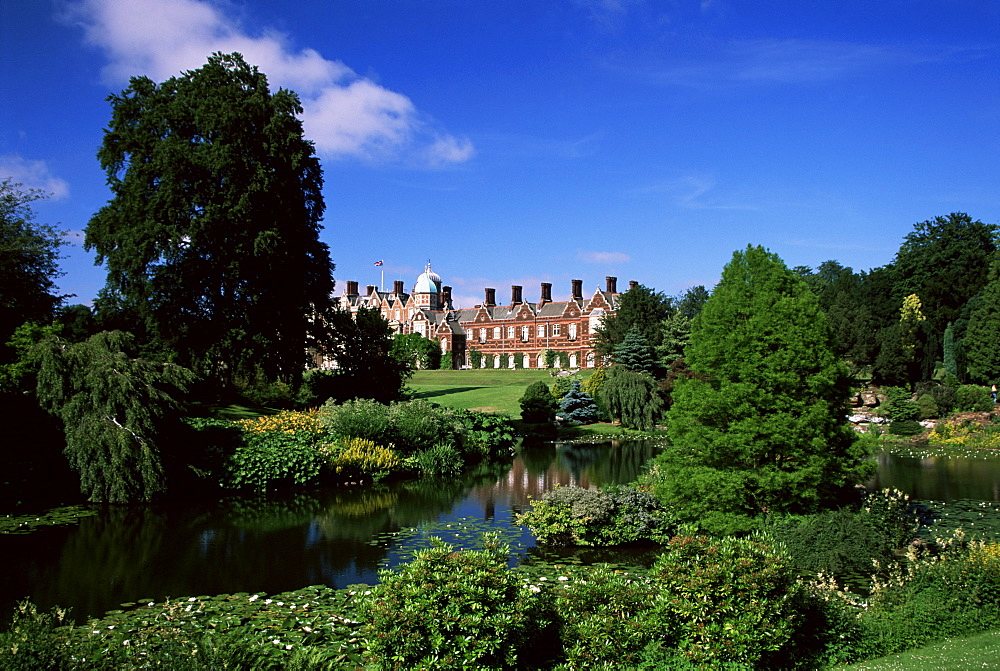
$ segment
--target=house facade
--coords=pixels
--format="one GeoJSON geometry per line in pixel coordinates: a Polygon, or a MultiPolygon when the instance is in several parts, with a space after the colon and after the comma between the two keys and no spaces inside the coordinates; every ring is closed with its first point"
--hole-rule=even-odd
{"type": "Polygon", "coordinates": [[[485,288],[483,303],[470,308],[456,309],[453,305],[450,287],[445,285],[428,263],[410,293],[406,293],[403,281],[395,281],[391,292],[384,292],[369,284],[362,295],[357,282],[348,280],[344,293],[335,299],[339,308],[356,312],[363,307],[377,309],[396,333],[418,333],[438,343],[444,356],[450,356],[454,367],[515,368],[545,368],[549,365],[582,368],[595,367],[599,362],[592,346],[593,333],[604,317],[614,313],[618,305],[617,277],[606,277],[606,287],[585,298],[582,280],[572,280],[570,300],[552,301],[552,283],[541,283],[538,302],[525,302],[522,286],[512,286],[509,305],[497,305],[495,288],[485,288]]]}

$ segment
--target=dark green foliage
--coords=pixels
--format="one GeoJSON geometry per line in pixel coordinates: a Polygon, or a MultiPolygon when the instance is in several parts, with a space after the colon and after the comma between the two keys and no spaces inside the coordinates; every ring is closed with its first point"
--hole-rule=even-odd
{"type": "Polygon", "coordinates": [[[916,419],[907,419],[905,420],[897,420],[890,423],[889,428],[889,433],[899,436],[911,436],[918,435],[924,432],[924,428],[916,419]]]}
{"type": "Polygon", "coordinates": [[[441,350],[437,343],[417,333],[402,334],[397,332],[393,337],[393,343],[390,351],[391,355],[415,368],[435,370],[440,368],[442,356],[441,350]]]}
{"type": "Polygon", "coordinates": [[[486,536],[482,551],[460,551],[438,540],[432,548],[419,551],[411,563],[380,574],[380,583],[360,605],[364,638],[371,661],[381,668],[424,668],[447,669],[472,668],[515,668],[536,622],[531,621],[539,603],[516,575],[506,567],[508,548],[499,543],[496,537],[486,536]]]}
{"type": "Polygon", "coordinates": [[[988,284],[982,293],[977,308],[971,313],[964,339],[962,341],[967,363],[969,379],[977,382],[991,384],[1000,380],[1000,280],[994,280],[988,284]]]}
{"type": "Polygon", "coordinates": [[[600,389],[601,401],[612,417],[619,420],[623,427],[646,431],[655,430],[656,423],[662,416],[664,404],[659,394],[657,383],[651,376],[645,373],[632,371],[615,365],[607,369],[606,378],[600,389]]]}
{"type": "Polygon", "coordinates": [[[895,294],[897,301],[910,294],[918,294],[923,304],[923,310],[935,333],[942,334],[948,323],[957,320],[963,306],[987,284],[986,272],[997,250],[998,226],[972,219],[968,214],[958,212],[917,223],[905,239],[897,253],[894,263],[898,278],[895,294]]]}
{"type": "Polygon", "coordinates": [[[556,403],[560,402],[573,386],[573,384],[579,381],[579,377],[575,374],[569,375],[561,374],[555,378],[549,388],[556,403]]]}
{"type": "Polygon", "coordinates": [[[571,425],[590,424],[599,420],[600,413],[599,408],[592,397],[581,389],[580,381],[574,380],[570,389],[563,397],[559,404],[560,411],[557,416],[564,422],[571,425]]]}
{"type": "Polygon", "coordinates": [[[172,364],[161,364],[135,357],[135,343],[130,334],[119,332],[102,332],[81,343],[70,344],[57,338],[51,338],[38,345],[39,366],[37,396],[43,407],[62,421],[66,438],[65,452],[70,464],[80,475],[81,490],[90,501],[118,503],[148,500],[166,488],[161,447],[169,425],[177,422],[178,398],[194,378],[188,370],[172,364]]]}
{"type": "Polygon", "coordinates": [[[394,345],[393,332],[387,322],[375,308],[361,308],[352,316],[348,310],[332,310],[323,315],[319,349],[336,362],[337,368],[312,384],[317,400],[341,402],[352,399],[373,399],[381,403],[389,403],[402,398],[404,381],[412,374],[412,363],[392,355],[394,345]]]}
{"type": "Polygon", "coordinates": [[[547,385],[542,381],[538,381],[529,386],[519,401],[522,420],[527,423],[544,423],[553,421],[556,413],[557,405],[547,385]]]}
{"type": "MultiPolygon", "coordinates": [[[[671,314],[672,300],[664,294],[640,284],[630,289],[620,296],[616,312],[604,319],[599,327],[595,329],[593,334],[595,351],[600,355],[609,356],[613,353],[615,346],[622,342],[630,329],[636,328],[646,340],[647,345],[655,347],[662,343],[661,322],[671,314]]],[[[696,300],[690,305],[693,310],[696,306],[696,300]]]]}
{"type": "Polygon", "coordinates": [[[994,404],[988,388],[977,385],[959,385],[955,391],[955,404],[954,409],[958,412],[985,412],[993,410],[994,404]]]}
{"type": "Polygon", "coordinates": [[[304,345],[313,327],[312,313],[328,305],[333,282],[328,248],[318,237],[324,209],[321,168],[312,144],[302,137],[301,106],[295,93],[282,89],[271,94],[266,77],[237,54],[214,54],[203,67],[158,84],[145,77],[133,77],[126,91],[109,97],[113,112],[98,156],[114,196],[88,223],[85,244],[108,269],[107,283],[98,301],[99,313],[133,324],[148,345],[215,379],[228,380],[262,370],[266,378],[296,382],[305,364],[304,345]]]}
{"type": "Polygon", "coordinates": [[[469,347],[468,352],[469,362],[472,368],[481,368],[483,363],[483,356],[482,352],[474,348],[469,347]]]}
{"type": "Polygon", "coordinates": [[[35,221],[31,203],[46,196],[41,191],[26,189],[6,177],[0,180],[0,279],[0,353],[0,365],[12,361],[11,353],[3,348],[18,326],[29,321],[48,323],[64,298],[55,294],[55,279],[61,274],[58,265],[60,247],[66,243],[55,228],[35,221]]]}
{"type": "Polygon", "coordinates": [[[940,412],[935,398],[930,393],[925,393],[918,396],[916,403],[919,409],[919,419],[923,420],[928,419],[940,417],[940,412]]]}
{"type": "Polygon", "coordinates": [[[882,388],[882,392],[885,396],[886,400],[880,407],[881,413],[887,418],[894,421],[911,420],[919,418],[920,412],[919,406],[913,401],[911,392],[905,388],[893,386],[887,386],[882,388]]]}
{"type": "Polygon", "coordinates": [[[657,496],[684,518],[718,533],[752,529],[752,518],[764,512],[810,512],[837,501],[866,477],[873,465],[865,461],[865,451],[846,422],[844,409],[849,387],[846,370],[833,351],[831,331],[813,293],[776,256],[757,246],[736,253],[723,271],[721,280],[697,320],[684,360],[699,377],[682,378],[675,391],[667,422],[672,445],[657,457],[649,479],[657,496]]]}
{"type": "Polygon", "coordinates": [[[614,364],[627,370],[655,375],[657,367],[652,348],[636,326],[632,326],[621,341],[613,347],[612,360],[614,364]]]}
{"type": "Polygon", "coordinates": [[[960,377],[959,369],[957,344],[955,341],[955,332],[954,323],[949,323],[943,334],[943,352],[942,354],[945,373],[957,379],[960,377]]]}
{"type": "Polygon", "coordinates": [[[701,311],[710,296],[709,293],[703,285],[698,285],[688,289],[685,293],[673,300],[676,305],[676,313],[684,317],[689,320],[693,320],[701,311]]]}
{"type": "Polygon", "coordinates": [[[53,670],[71,667],[69,651],[65,643],[56,633],[55,628],[68,625],[65,611],[54,609],[49,613],[39,613],[34,605],[27,600],[18,604],[13,613],[12,620],[7,630],[0,633],[0,668],[4,671],[37,671],[41,669],[53,670]]]}
{"type": "Polygon", "coordinates": [[[662,338],[660,345],[656,347],[656,354],[660,368],[666,369],[676,360],[683,357],[683,352],[690,340],[690,335],[692,327],[692,320],[679,310],[661,322],[662,338]]]}
{"type": "Polygon", "coordinates": [[[899,546],[894,539],[875,526],[868,513],[845,509],[827,511],[813,515],[791,519],[775,524],[773,528],[773,536],[781,538],[787,547],[796,567],[812,574],[821,573],[839,575],[853,574],[866,576],[873,571],[872,559],[884,562],[892,560],[894,550],[899,546]]]}

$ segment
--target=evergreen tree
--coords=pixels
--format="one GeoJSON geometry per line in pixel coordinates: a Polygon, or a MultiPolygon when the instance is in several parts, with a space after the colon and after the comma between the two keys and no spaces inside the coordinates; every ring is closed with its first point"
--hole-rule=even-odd
{"type": "Polygon", "coordinates": [[[632,326],[620,343],[615,346],[612,353],[612,361],[616,365],[632,371],[641,372],[653,375],[657,367],[653,351],[648,342],[636,326],[632,326]]]}
{"type": "Polygon", "coordinates": [[[664,503],[687,519],[715,532],[741,531],[753,526],[752,517],[768,512],[810,512],[833,502],[865,477],[870,467],[845,419],[848,380],[845,367],[834,354],[831,332],[814,294],[779,258],[759,246],[734,254],[712,296],[697,319],[685,357],[695,376],[679,379],[667,421],[672,445],[657,458],[655,491],[664,503]]]}
{"type": "Polygon", "coordinates": [[[1000,280],[993,280],[983,291],[977,307],[971,314],[962,344],[965,354],[968,373],[971,380],[982,383],[1000,382],[1000,280]]]}
{"type": "Polygon", "coordinates": [[[298,96],[282,88],[271,94],[266,77],[237,54],[214,54],[203,67],[158,84],[145,77],[133,77],[124,93],[110,96],[112,117],[98,155],[114,197],[89,222],[84,243],[107,267],[107,283],[98,300],[99,314],[124,322],[152,348],[223,382],[262,375],[269,380],[297,381],[305,365],[305,344],[313,322],[310,315],[326,307],[332,288],[332,266],[327,247],[318,237],[324,208],[321,168],[312,144],[303,138],[298,96]]]}
{"type": "Polygon", "coordinates": [[[684,348],[689,344],[692,325],[692,320],[679,310],[661,322],[662,339],[660,345],[656,347],[656,354],[659,359],[660,366],[666,370],[677,359],[683,357],[684,348]]]}
{"type": "Polygon", "coordinates": [[[623,427],[647,431],[653,430],[663,411],[663,401],[659,394],[656,381],[647,373],[629,370],[621,366],[613,365],[607,369],[606,377],[600,389],[601,400],[611,416],[619,420],[623,427]]]}
{"type": "Polygon", "coordinates": [[[553,421],[557,407],[556,402],[546,384],[540,380],[528,386],[524,394],[519,401],[522,419],[525,423],[545,423],[553,421]]]}
{"type": "Polygon", "coordinates": [[[610,356],[616,346],[623,340],[631,328],[637,328],[650,346],[659,345],[661,340],[660,323],[672,312],[672,299],[661,293],[640,284],[620,295],[615,313],[604,318],[593,334],[594,349],[599,355],[610,356]]]}
{"type": "Polygon", "coordinates": [[[599,420],[600,413],[597,405],[592,397],[581,389],[581,384],[578,380],[574,380],[570,389],[563,397],[559,404],[560,411],[557,416],[567,423],[576,425],[593,423],[599,420]]]}
{"type": "Polygon", "coordinates": [[[161,364],[135,357],[135,343],[130,333],[100,332],[81,343],[72,344],[54,337],[40,343],[37,350],[40,361],[37,383],[37,397],[43,407],[62,421],[66,440],[65,452],[72,468],[79,473],[82,493],[92,502],[123,503],[133,501],[148,501],[156,494],[166,489],[162,452],[162,442],[168,422],[175,419],[179,404],[176,400],[194,378],[190,371],[173,364],[161,364]]]}
{"type": "Polygon", "coordinates": [[[673,301],[676,303],[676,312],[682,315],[688,319],[692,320],[698,315],[710,296],[706,288],[702,285],[698,285],[690,288],[678,298],[673,301]]]}

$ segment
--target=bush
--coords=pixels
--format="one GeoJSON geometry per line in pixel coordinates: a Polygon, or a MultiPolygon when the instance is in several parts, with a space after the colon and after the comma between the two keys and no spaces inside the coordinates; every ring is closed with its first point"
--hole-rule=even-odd
{"type": "Polygon", "coordinates": [[[716,540],[706,537],[683,534],[672,538],[652,568],[654,584],[659,591],[657,607],[663,621],[675,621],[679,648],[685,657],[697,665],[718,668],[728,664],[759,668],[772,668],[766,661],[787,645],[794,630],[796,604],[801,592],[792,561],[784,547],[763,536],[755,535],[748,538],[728,537],[716,540]]]}
{"type": "Polygon", "coordinates": [[[887,386],[882,388],[882,393],[886,396],[886,401],[881,408],[882,413],[889,419],[893,421],[914,420],[920,417],[920,409],[912,399],[912,394],[906,389],[902,387],[887,386]]]}
{"type": "Polygon", "coordinates": [[[865,575],[871,572],[873,559],[884,563],[892,559],[894,549],[899,546],[883,532],[877,530],[868,513],[843,509],[786,520],[775,524],[773,534],[783,539],[796,566],[812,574],[824,573],[865,575]]]}
{"type": "Polygon", "coordinates": [[[599,565],[592,568],[586,573],[586,579],[567,582],[563,589],[554,590],[554,608],[560,622],[560,639],[567,668],[621,667],[636,668],[648,655],[647,650],[655,642],[672,644],[669,627],[665,627],[652,611],[655,600],[655,593],[649,579],[638,579],[608,567],[599,565]]]}
{"type": "Polygon", "coordinates": [[[391,427],[391,441],[399,453],[404,456],[419,453],[435,445],[442,443],[454,446],[460,444],[460,437],[463,427],[454,410],[438,406],[425,400],[416,400],[394,403],[388,407],[389,422],[391,427]]]}
{"type": "Polygon", "coordinates": [[[560,412],[556,415],[564,422],[571,425],[591,424],[599,420],[600,412],[596,403],[590,395],[582,391],[580,383],[574,379],[570,388],[559,403],[560,412]]]}
{"type": "Polygon", "coordinates": [[[28,601],[17,603],[9,629],[0,633],[0,669],[7,671],[34,671],[38,669],[49,669],[70,668],[69,654],[62,637],[57,637],[55,628],[67,625],[66,612],[58,609],[53,609],[51,613],[39,613],[35,605],[28,601]]]}
{"type": "Polygon", "coordinates": [[[526,423],[544,423],[551,422],[555,416],[556,404],[546,384],[542,381],[537,381],[527,387],[526,391],[519,401],[522,420],[526,423]]]}
{"type": "Polygon", "coordinates": [[[336,436],[364,438],[383,445],[392,443],[392,427],[386,405],[367,399],[357,399],[338,404],[326,401],[321,410],[322,422],[329,433],[336,436]]]}
{"type": "Polygon", "coordinates": [[[226,459],[224,482],[228,487],[250,487],[258,491],[264,491],[277,484],[311,485],[317,483],[326,460],[317,448],[326,435],[316,413],[284,412],[276,415],[232,422],[242,431],[242,441],[226,459]]]}
{"type": "Polygon", "coordinates": [[[909,418],[908,420],[894,421],[889,425],[889,433],[900,436],[911,436],[918,435],[924,431],[924,427],[917,421],[909,418]]]}
{"type": "Polygon", "coordinates": [[[593,490],[577,487],[559,487],[544,494],[540,500],[533,501],[530,509],[517,517],[517,522],[529,527],[539,543],[545,545],[611,546],[641,541],[664,542],[673,526],[673,519],[652,495],[628,485],[602,490],[593,490]]]}
{"type": "Polygon", "coordinates": [[[986,412],[994,409],[994,404],[988,388],[975,385],[961,385],[956,388],[955,410],[959,412],[986,412]]]}
{"type": "Polygon", "coordinates": [[[457,476],[463,471],[464,461],[460,452],[451,445],[441,443],[416,455],[415,460],[419,468],[424,474],[434,476],[457,476]]]}
{"type": "Polygon", "coordinates": [[[507,565],[508,548],[499,542],[496,535],[485,535],[483,551],[460,551],[436,538],[431,548],[417,552],[413,561],[396,569],[379,572],[381,581],[360,604],[364,638],[371,660],[381,668],[507,668],[516,666],[533,627],[539,624],[533,620],[539,604],[530,591],[507,565]]]}
{"type": "Polygon", "coordinates": [[[341,480],[354,481],[360,480],[377,481],[399,468],[402,464],[401,459],[389,448],[378,445],[369,440],[361,438],[347,438],[343,445],[332,443],[320,448],[320,453],[327,458],[330,468],[341,480]]]}
{"type": "Polygon", "coordinates": [[[924,420],[939,417],[939,409],[936,401],[932,395],[928,393],[924,393],[918,397],[916,403],[919,409],[919,419],[924,420]]]}

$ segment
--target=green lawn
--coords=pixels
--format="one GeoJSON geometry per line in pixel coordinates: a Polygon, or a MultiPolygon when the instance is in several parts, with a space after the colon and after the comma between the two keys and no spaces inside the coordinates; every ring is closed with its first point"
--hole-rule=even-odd
{"type": "Polygon", "coordinates": [[[1000,632],[989,632],[980,635],[959,639],[948,639],[937,644],[849,666],[837,667],[841,671],[907,671],[917,669],[956,671],[968,669],[1000,669],[1000,632]]]}
{"type": "MultiPolygon", "coordinates": [[[[407,384],[415,398],[421,398],[449,407],[507,413],[516,418],[520,416],[519,400],[528,386],[541,379],[548,384],[554,380],[548,369],[476,369],[472,370],[417,370],[407,384]]],[[[579,373],[582,380],[589,376],[589,371],[579,373]]]]}

